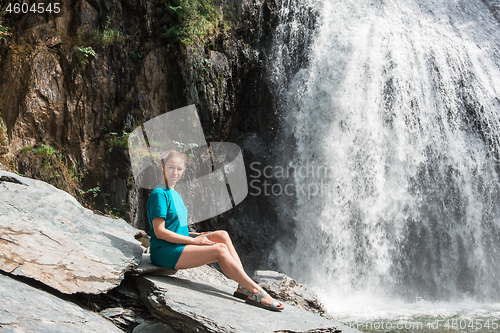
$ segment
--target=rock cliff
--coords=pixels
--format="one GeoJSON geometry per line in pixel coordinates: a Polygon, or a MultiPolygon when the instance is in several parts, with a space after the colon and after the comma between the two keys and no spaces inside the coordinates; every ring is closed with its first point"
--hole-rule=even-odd
{"type": "MultiPolygon", "coordinates": [[[[4,5],[0,14],[0,164],[23,175],[48,182],[72,194],[87,208],[123,218],[133,226],[149,231],[144,207],[149,193],[134,185],[127,148],[127,138],[132,129],[162,113],[194,103],[199,113],[207,141],[231,141],[241,146],[250,182],[255,174],[250,168],[251,163],[259,162],[261,166],[282,164],[270,148],[278,137],[285,137],[293,145],[293,133],[278,136],[281,104],[280,92],[287,87],[288,81],[307,61],[308,37],[315,24],[315,11],[298,1],[252,0],[69,0],[61,3],[61,13],[27,14],[6,13],[4,5]],[[194,37],[188,32],[199,28],[196,17],[182,14],[179,8],[191,8],[192,4],[208,4],[219,11],[220,15],[208,15],[200,35],[194,37]]],[[[271,252],[278,236],[293,240],[294,221],[288,214],[293,211],[294,197],[289,197],[289,208],[277,208],[275,197],[262,195],[249,195],[237,208],[195,226],[198,231],[226,229],[232,236],[248,270],[277,268],[271,252]]],[[[280,181],[270,177],[271,184],[280,181]]]]}
{"type": "MultiPolygon", "coordinates": [[[[277,21],[278,5],[272,0],[238,0],[181,2],[133,0],[71,0],[62,2],[60,13],[7,13],[4,5],[0,17],[3,32],[0,38],[0,163],[3,167],[50,183],[72,194],[86,207],[126,219],[131,225],[148,230],[143,206],[149,193],[136,187],[131,176],[127,147],[128,133],[145,121],[165,112],[191,104],[196,105],[208,141],[231,141],[244,146],[250,136],[264,148],[276,129],[271,84],[266,73],[273,70],[267,67],[272,33],[277,21]],[[189,27],[198,29],[196,17],[178,12],[180,7],[195,10],[187,4],[197,4],[215,8],[218,13],[203,19],[209,24],[202,26],[203,33],[189,35],[189,27]],[[175,8],[174,3],[184,4],[175,8]]],[[[258,266],[263,255],[263,250],[254,248],[247,234],[256,228],[241,220],[242,215],[232,212],[198,227],[233,229],[236,235],[241,235],[243,256],[248,255],[253,266],[258,266]]],[[[273,211],[264,200],[252,200],[247,211],[267,210],[265,219],[274,220],[273,211]]],[[[248,164],[260,157],[254,150],[242,148],[248,164]]],[[[261,218],[259,214],[251,218],[261,218]]]]}

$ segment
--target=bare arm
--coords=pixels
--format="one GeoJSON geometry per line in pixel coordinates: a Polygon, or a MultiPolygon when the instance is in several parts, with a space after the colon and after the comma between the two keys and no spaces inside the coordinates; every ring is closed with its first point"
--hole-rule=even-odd
{"type": "Polygon", "coordinates": [[[198,245],[212,245],[212,242],[205,237],[204,235],[200,235],[194,238],[187,236],[181,235],[165,228],[165,219],[160,217],[153,218],[153,227],[156,237],[163,240],[173,243],[183,244],[198,245]]]}

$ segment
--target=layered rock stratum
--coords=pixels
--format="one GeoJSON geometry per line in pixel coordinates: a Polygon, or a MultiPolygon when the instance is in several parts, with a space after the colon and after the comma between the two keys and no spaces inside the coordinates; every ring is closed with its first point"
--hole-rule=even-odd
{"type": "Polygon", "coordinates": [[[98,215],[83,207],[69,194],[43,182],[0,171],[0,270],[11,274],[30,277],[64,293],[102,293],[118,286],[123,279],[125,272],[138,265],[143,251],[134,237],[136,230],[123,220],[98,215]]]}

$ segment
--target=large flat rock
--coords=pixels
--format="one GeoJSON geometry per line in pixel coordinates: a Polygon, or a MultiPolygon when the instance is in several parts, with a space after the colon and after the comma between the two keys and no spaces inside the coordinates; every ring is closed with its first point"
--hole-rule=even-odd
{"type": "Polygon", "coordinates": [[[141,297],[155,317],[164,321],[176,331],[191,332],[267,332],[280,331],[303,332],[313,329],[339,328],[344,332],[359,332],[340,323],[325,318],[313,313],[285,303],[285,309],[281,312],[274,312],[249,305],[233,296],[232,295],[238,285],[208,266],[204,266],[196,269],[180,270],[175,276],[152,276],[144,275],[136,277],[136,282],[141,293],[141,297]]]}
{"type": "Polygon", "coordinates": [[[136,229],[130,226],[123,220],[97,215],[80,205],[77,200],[67,193],[43,182],[23,177],[0,170],[0,269],[11,274],[25,276],[35,279],[60,291],[69,294],[78,292],[95,294],[108,291],[119,284],[124,276],[124,272],[138,265],[142,254],[141,244],[134,239],[136,229]]]}
{"type": "Polygon", "coordinates": [[[109,321],[99,315],[70,302],[64,300],[45,292],[17,281],[7,276],[0,274],[0,331],[5,333],[16,332],[33,332],[42,333],[65,332],[86,332],[117,333],[122,332],[109,321]]]}

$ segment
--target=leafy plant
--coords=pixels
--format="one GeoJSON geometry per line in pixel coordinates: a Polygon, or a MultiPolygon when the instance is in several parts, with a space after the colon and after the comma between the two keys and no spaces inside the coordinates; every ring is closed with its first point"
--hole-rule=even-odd
{"type": "Polygon", "coordinates": [[[214,33],[222,19],[222,15],[220,9],[214,6],[212,0],[159,0],[158,3],[165,7],[165,15],[163,19],[165,23],[162,33],[167,39],[179,41],[185,44],[190,44],[196,39],[200,39],[214,33]]]}
{"type": "Polygon", "coordinates": [[[0,15],[4,16],[8,13],[7,12],[6,10],[9,5],[12,1],[13,0],[6,0],[2,2],[4,2],[3,7],[1,7],[0,14],[0,15]]]}
{"type": "Polygon", "coordinates": [[[104,30],[102,39],[103,43],[123,42],[125,39],[124,35],[119,31],[114,29],[110,29],[108,30],[104,30]]]}
{"type": "Polygon", "coordinates": [[[92,35],[90,41],[93,42],[97,42],[106,44],[110,44],[116,42],[121,42],[125,41],[127,37],[120,32],[119,30],[113,29],[106,29],[101,33],[100,31],[96,30],[92,32],[92,35]]]}
{"type": "Polygon", "coordinates": [[[96,52],[90,46],[88,47],[78,47],[78,51],[76,55],[78,60],[80,64],[84,66],[89,64],[92,58],[96,56],[96,52]]]}
{"type": "Polygon", "coordinates": [[[10,34],[9,32],[8,34],[9,28],[10,27],[4,26],[2,25],[2,21],[0,21],[0,42],[5,36],[9,36],[10,34]]]}
{"type": "Polygon", "coordinates": [[[22,153],[29,151],[30,151],[34,148],[33,147],[32,145],[26,145],[28,146],[23,146],[21,150],[22,153]]]}
{"type": "Polygon", "coordinates": [[[118,135],[120,134],[114,132],[110,132],[107,136],[109,141],[110,147],[108,151],[111,152],[114,147],[120,147],[124,148],[128,147],[128,138],[130,134],[130,133],[123,131],[121,135],[118,135]]]}
{"type": "Polygon", "coordinates": [[[89,189],[90,190],[84,191],[80,189],[79,188],[79,192],[83,195],[87,194],[91,194],[94,198],[96,198],[99,192],[100,194],[101,190],[99,186],[97,186],[97,187],[89,189]]]}
{"type": "Polygon", "coordinates": [[[49,158],[56,153],[58,151],[49,145],[43,144],[39,147],[34,149],[34,153],[43,157],[49,158]]]}
{"type": "Polygon", "coordinates": [[[90,42],[97,42],[107,44],[118,42],[123,42],[128,38],[121,31],[115,28],[117,19],[116,18],[116,11],[112,15],[108,16],[105,27],[103,33],[98,30],[94,30],[91,37],[90,42]]]}
{"type": "Polygon", "coordinates": [[[34,145],[30,145],[24,146],[15,158],[15,163],[13,166],[18,172],[23,173],[28,177],[33,178],[47,182],[57,187],[74,195],[78,198],[80,196],[78,189],[80,186],[78,177],[74,176],[78,173],[77,166],[73,166],[67,165],[64,151],[59,152],[54,148],[46,143],[34,145]]]}
{"type": "Polygon", "coordinates": [[[131,51],[131,54],[134,59],[139,58],[141,58],[144,54],[144,52],[137,52],[131,51]]]}

